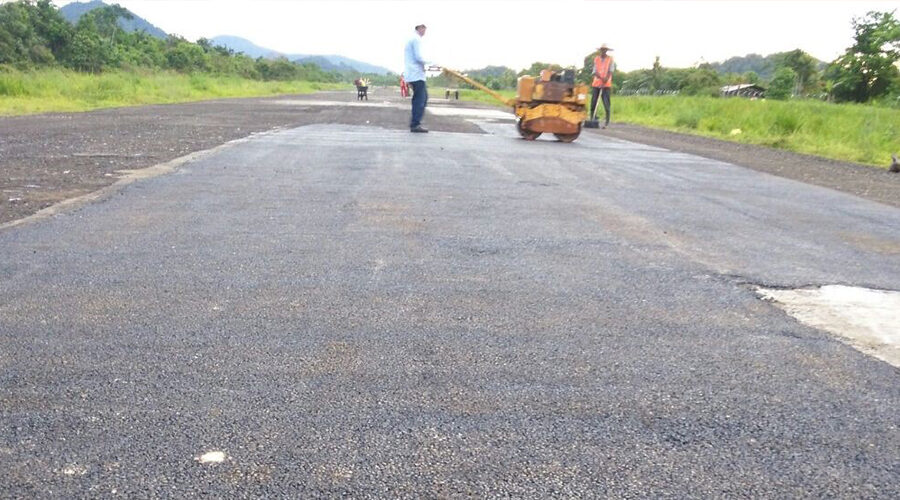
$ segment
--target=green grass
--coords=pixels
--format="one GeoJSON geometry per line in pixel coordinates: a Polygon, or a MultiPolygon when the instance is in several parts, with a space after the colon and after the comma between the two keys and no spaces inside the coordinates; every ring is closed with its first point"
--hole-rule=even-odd
{"type": "MultiPolygon", "coordinates": [[[[505,107],[504,105],[492,96],[483,91],[471,89],[459,89],[460,95],[460,100],[480,102],[505,107]]],[[[438,97],[444,97],[446,89],[439,87],[433,90],[429,89],[429,93],[438,97]]],[[[507,98],[515,98],[516,94],[515,90],[499,90],[497,92],[507,98]]]]}
{"type": "Polygon", "coordinates": [[[322,90],[350,88],[347,84],[334,84],[299,81],[277,82],[265,82],[230,76],[217,76],[205,74],[186,75],[172,72],[134,72],[118,71],[94,75],[58,69],[23,71],[0,69],[0,116],[22,115],[49,112],[76,112],[104,108],[153,104],[184,102],[231,97],[252,97],[307,93],[322,90]]]}
{"type": "Polygon", "coordinates": [[[834,104],[809,100],[786,101],[676,96],[613,96],[613,114],[614,120],[670,130],[765,146],[841,160],[885,167],[890,163],[890,153],[900,150],[900,109],[854,104],[834,104]]]}
{"type": "MultiPolygon", "coordinates": [[[[890,164],[890,153],[900,153],[900,109],[858,104],[835,104],[809,100],[784,101],[682,96],[619,96],[613,95],[613,121],[633,123],[650,127],[776,148],[828,158],[884,167],[890,164]]],[[[501,105],[489,95],[474,90],[462,90],[459,98],[501,105]]],[[[514,97],[515,91],[500,91],[504,95],[514,97]]]]}

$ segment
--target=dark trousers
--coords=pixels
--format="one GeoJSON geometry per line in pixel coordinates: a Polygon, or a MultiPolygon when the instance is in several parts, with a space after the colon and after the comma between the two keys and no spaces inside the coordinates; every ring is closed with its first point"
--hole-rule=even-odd
{"type": "Polygon", "coordinates": [[[412,114],[410,124],[410,129],[420,126],[424,113],[428,98],[426,84],[427,83],[423,80],[418,81],[408,82],[412,89],[413,94],[412,101],[412,114]]]}
{"type": "Polygon", "coordinates": [[[591,120],[594,120],[596,112],[596,107],[598,96],[601,96],[602,101],[605,111],[605,124],[608,125],[610,120],[611,107],[610,92],[611,88],[607,87],[602,88],[598,87],[592,87],[591,114],[591,120]]]}

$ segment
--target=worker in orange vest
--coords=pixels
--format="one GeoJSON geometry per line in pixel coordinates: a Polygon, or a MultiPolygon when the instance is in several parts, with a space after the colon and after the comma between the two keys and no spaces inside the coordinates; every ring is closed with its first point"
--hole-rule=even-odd
{"type": "Polygon", "coordinates": [[[609,124],[611,107],[610,97],[612,86],[612,77],[615,70],[615,63],[612,56],[607,55],[607,52],[613,50],[604,43],[599,48],[600,54],[594,58],[594,66],[592,88],[591,113],[591,120],[595,119],[597,100],[600,95],[605,111],[605,123],[602,128],[606,128],[609,124]]]}

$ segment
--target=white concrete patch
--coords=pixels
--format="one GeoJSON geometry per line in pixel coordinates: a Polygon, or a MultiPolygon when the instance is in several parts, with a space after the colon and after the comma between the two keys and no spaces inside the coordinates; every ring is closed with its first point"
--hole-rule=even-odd
{"type": "Polygon", "coordinates": [[[807,325],[834,333],[854,347],[900,368],[900,292],[837,285],[821,286],[822,288],[786,290],[759,288],[758,293],[765,299],[774,301],[792,316],[807,325]]]}
{"type": "Polygon", "coordinates": [[[211,451],[205,453],[199,457],[195,459],[202,464],[209,463],[220,463],[224,461],[226,457],[225,453],[221,451],[211,451]]]}
{"type": "Polygon", "coordinates": [[[466,108],[454,107],[428,106],[426,111],[435,115],[442,116],[456,116],[472,118],[510,120],[515,118],[514,113],[491,109],[466,108]]]}

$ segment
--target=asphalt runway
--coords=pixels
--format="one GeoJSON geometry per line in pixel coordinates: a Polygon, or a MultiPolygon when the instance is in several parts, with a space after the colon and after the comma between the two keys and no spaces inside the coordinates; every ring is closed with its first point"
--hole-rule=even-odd
{"type": "Polygon", "coordinates": [[[138,181],[74,210],[0,232],[0,497],[309,497],[838,497],[895,498],[900,496],[900,370],[821,331],[805,326],[757,295],[755,287],[786,288],[839,284],[900,291],[900,209],[845,194],[690,155],[588,133],[573,144],[517,139],[512,124],[476,114],[468,117],[486,133],[413,133],[370,126],[316,124],[253,136],[187,162],[170,174],[138,181]]]}

